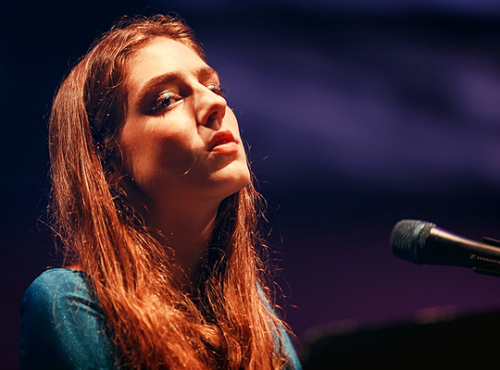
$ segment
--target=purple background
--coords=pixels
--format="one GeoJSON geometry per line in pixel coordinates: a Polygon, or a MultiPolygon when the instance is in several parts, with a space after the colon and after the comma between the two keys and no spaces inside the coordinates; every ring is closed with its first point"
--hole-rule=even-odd
{"type": "Polygon", "coordinates": [[[49,185],[47,179],[46,118],[53,94],[70,61],[84,54],[94,37],[107,28],[118,15],[177,10],[197,32],[212,65],[219,71],[228,91],[228,101],[238,115],[243,135],[251,146],[251,157],[260,188],[269,202],[269,216],[273,229],[269,239],[279,258],[278,278],[286,295],[286,317],[304,344],[314,327],[324,330],[335,325],[386,323],[432,315],[478,315],[500,308],[500,279],[474,274],[471,270],[454,267],[416,265],[393,257],[389,247],[390,232],[397,221],[406,218],[429,220],[447,229],[476,240],[486,236],[500,239],[500,4],[492,1],[405,1],[346,1],[162,1],[80,2],[22,2],[2,6],[3,47],[0,56],[0,100],[2,115],[2,171],[0,245],[2,249],[1,270],[0,369],[16,369],[20,303],[24,289],[46,267],[57,263],[49,233],[38,219],[43,219],[49,185]]]}

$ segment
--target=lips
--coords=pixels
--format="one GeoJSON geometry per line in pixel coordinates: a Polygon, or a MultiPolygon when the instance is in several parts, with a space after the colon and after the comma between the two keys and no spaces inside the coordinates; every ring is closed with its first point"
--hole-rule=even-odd
{"type": "Polygon", "coordinates": [[[239,149],[238,144],[234,137],[230,131],[219,131],[213,137],[209,144],[209,151],[216,152],[226,153],[227,154],[235,152],[239,149]]]}

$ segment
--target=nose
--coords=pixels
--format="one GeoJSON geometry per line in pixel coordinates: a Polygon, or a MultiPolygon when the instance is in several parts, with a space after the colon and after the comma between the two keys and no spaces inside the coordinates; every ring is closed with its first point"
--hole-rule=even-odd
{"type": "Polygon", "coordinates": [[[203,125],[209,127],[220,127],[223,119],[226,113],[227,103],[224,97],[210,90],[203,86],[198,93],[198,104],[197,114],[198,124],[203,125]]]}

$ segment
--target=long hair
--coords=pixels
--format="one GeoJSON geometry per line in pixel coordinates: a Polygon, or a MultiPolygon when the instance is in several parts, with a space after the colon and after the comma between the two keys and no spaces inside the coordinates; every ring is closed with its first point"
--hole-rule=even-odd
{"type": "Polygon", "coordinates": [[[282,333],[285,325],[271,310],[264,265],[259,255],[262,244],[258,235],[259,195],[251,183],[222,202],[219,208],[206,258],[200,267],[200,283],[189,292],[181,289],[171,276],[175,263],[165,248],[155,239],[127,201],[125,191],[108,179],[113,170],[109,158],[119,155],[116,139],[125,120],[127,95],[125,84],[129,59],[154,37],[165,37],[182,42],[193,49],[205,61],[204,55],[190,28],[178,17],[158,15],[123,19],[99,38],[63,81],[54,100],[50,119],[49,138],[52,186],[52,212],[57,235],[66,252],[65,265],[75,264],[89,276],[91,290],[98,300],[106,318],[106,328],[114,343],[118,368],[148,369],[182,368],[195,369],[223,368],[230,369],[279,369],[291,364],[284,350],[282,333]]]}

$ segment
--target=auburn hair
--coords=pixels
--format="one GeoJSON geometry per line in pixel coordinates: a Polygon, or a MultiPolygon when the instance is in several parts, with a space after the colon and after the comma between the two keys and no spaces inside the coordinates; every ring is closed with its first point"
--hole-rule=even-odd
{"type": "Polygon", "coordinates": [[[259,237],[257,222],[261,213],[260,196],[251,183],[226,199],[220,204],[206,258],[200,266],[199,283],[188,292],[178,286],[171,275],[175,264],[165,247],[157,241],[128,202],[124,190],[109,180],[112,170],[109,158],[120,153],[115,141],[125,120],[127,93],[125,86],[128,60],[154,37],[166,37],[179,41],[190,47],[205,61],[204,54],[191,29],[177,16],[157,15],[149,17],[123,18],[97,40],[82,59],[74,66],[63,81],[54,99],[49,125],[49,147],[51,162],[52,196],[51,208],[56,232],[65,250],[64,266],[76,265],[89,276],[89,289],[96,295],[106,319],[106,328],[113,341],[118,368],[149,369],[214,369],[280,369],[291,365],[283,345],[284,323],[275,315],[270,302],[270,291],[261,254],[263,246],[259,237]]]}

